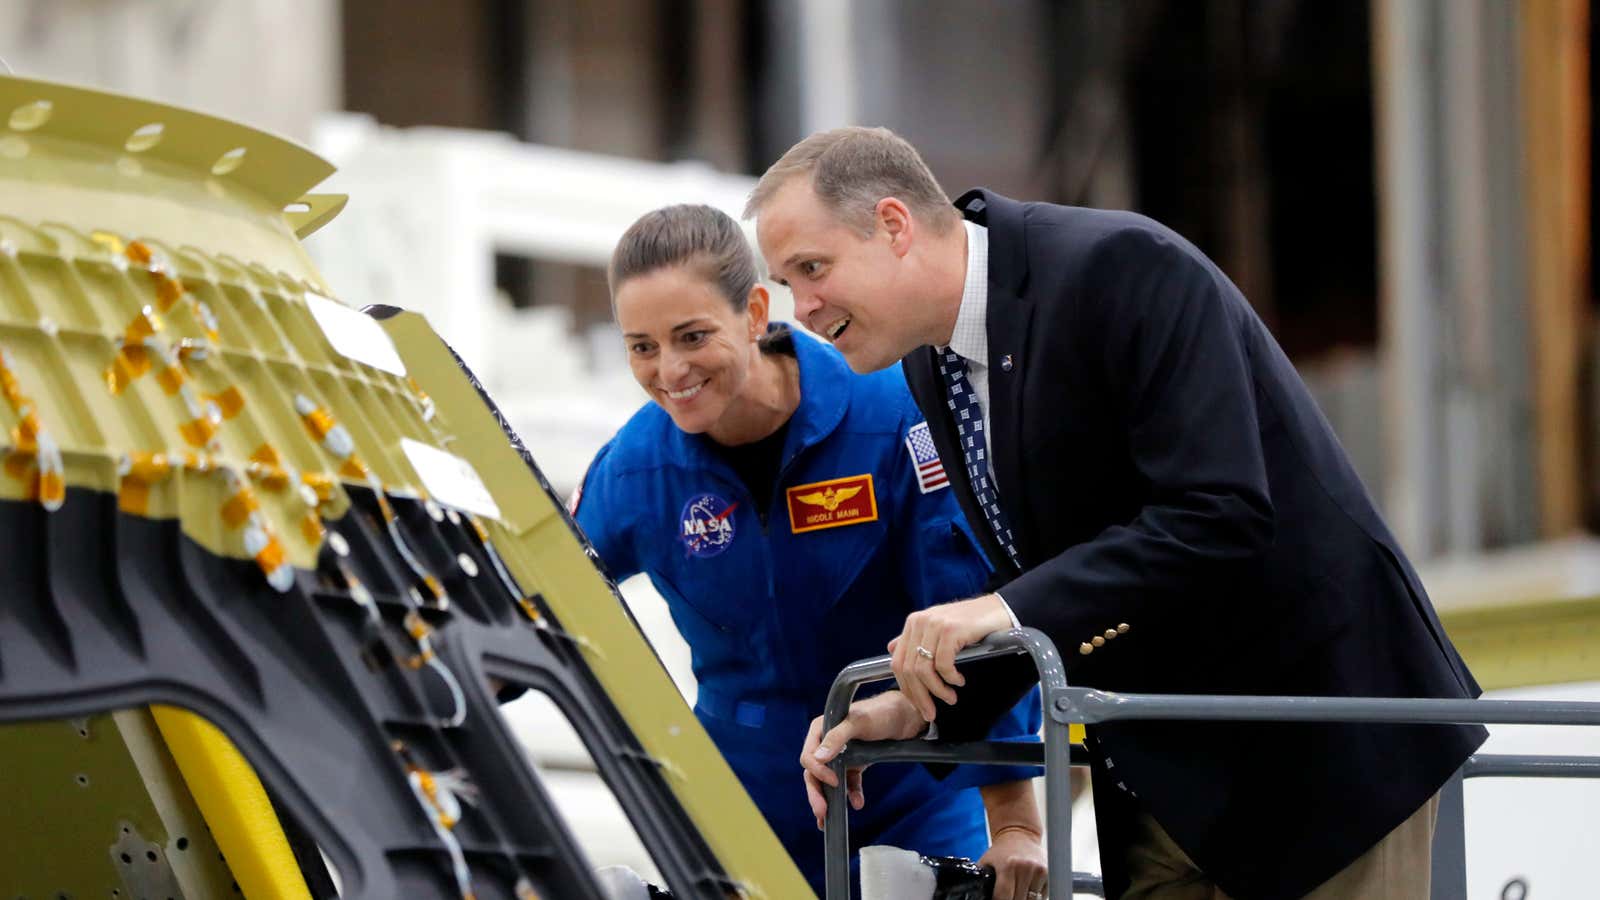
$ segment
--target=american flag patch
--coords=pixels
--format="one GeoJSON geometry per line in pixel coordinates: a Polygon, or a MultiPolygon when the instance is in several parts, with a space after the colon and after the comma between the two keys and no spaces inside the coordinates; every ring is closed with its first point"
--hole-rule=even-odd
{"type": "Polygon", "coordinates": [[[924,494],[948,486],[948,479],[932,439],[928,424],[924,421],[911,428],[904,440],[916,471],[920,490],[924,494]]]}

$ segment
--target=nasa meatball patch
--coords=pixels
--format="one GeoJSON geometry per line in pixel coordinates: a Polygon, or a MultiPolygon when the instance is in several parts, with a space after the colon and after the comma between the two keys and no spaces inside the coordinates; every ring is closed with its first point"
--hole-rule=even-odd
{"type": "Polygon", "coordinates": [[[693,497],[686,503],[680,516],[681,539],[689,555],[699,558],[710,558],[719,555],[730,547],[735,537],[735,526],[733,515],[739,503],[730,503],[714,494],[702,493],[693,497]]]}

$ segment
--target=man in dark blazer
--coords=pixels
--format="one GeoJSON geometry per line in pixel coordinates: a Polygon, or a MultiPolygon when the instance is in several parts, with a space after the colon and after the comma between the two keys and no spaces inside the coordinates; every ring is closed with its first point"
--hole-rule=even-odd
{"type": "MultiPolygon", "coordinates": [[[[1018,202],[980,188],[950,204],[912,147],[886,130],[853,128],[814,135],[790,150],[761,180],[748,207],[773,278],[792,288],[798,320],[836,345],[858,372],[900,360],[964,510],[997,569],[994,592],[916,613],[892,646],[901,692],[874,699],[835,734],[813,733],[802,759],[816,806],[818,780],[833,782],[825,763],[847,738],[907,737],[936,720],[942,737],[978,736],[1016,686],[974,677],[970,691],[951,660],[959,648],[1017,623],[1040,628],[1061,647],[1071,683],[1125,692],[1475,698],[1481,692],[1445,634],[1423,588],[1295,370],[1240,292],[1202,252],[1170,230],[1137,214],[1018,202]]],[[[1482,727],[1331,724],[1126,723],[1090,728],[1096,808],[1109,895],[1166,898],[1426,898],[1437,791],[1487,735],[1482,727]]]]}

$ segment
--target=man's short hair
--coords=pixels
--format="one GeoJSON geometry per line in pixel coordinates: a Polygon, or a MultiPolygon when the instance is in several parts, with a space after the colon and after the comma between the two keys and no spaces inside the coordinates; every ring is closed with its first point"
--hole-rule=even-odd
{"type": "Polygon", "coordinates": [[[851,126],[813,134],[792,147],[764,173],[753,190],[744,210],[744,218],[755,217],[782,187],[797,176],[808,176],[818,198],[840,221],[866,236],[874,232],[877,202],[889,196],[899,199],[920,219],[940,234],[960,220],[948,197],[914,147],[888,129],[851,126]]]}

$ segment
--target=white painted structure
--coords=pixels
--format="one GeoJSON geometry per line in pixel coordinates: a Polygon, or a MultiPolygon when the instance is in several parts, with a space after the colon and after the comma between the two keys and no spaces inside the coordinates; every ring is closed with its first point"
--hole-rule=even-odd
{"type": "MultiPolygon", "coordinates": [[[[691,163],[660,164],[530,145],[500,134],[444,129],[391,129],[356,114],[326,117],[315,131],[314,147],[340,170],[318,190],[351,194],[351,203],[335,222],[310,238],[306,244],[335,292],[348,304],[386,303],[421,313],[475,371],[523,437],[558,491],[571,491],[595,451],[646,398],[628,375],[621,340],[608,327],[576,334],[569,314],[559,306],[513,309],[494,289],[493,257],[497,252],[604,269],[617,238],[641,213],[673,203],[704,202],[738,217],[755,180],[691,163]]],[[[774,316],[787,319],[791,308],[786,291],[775,290],[774,316]]]]}

